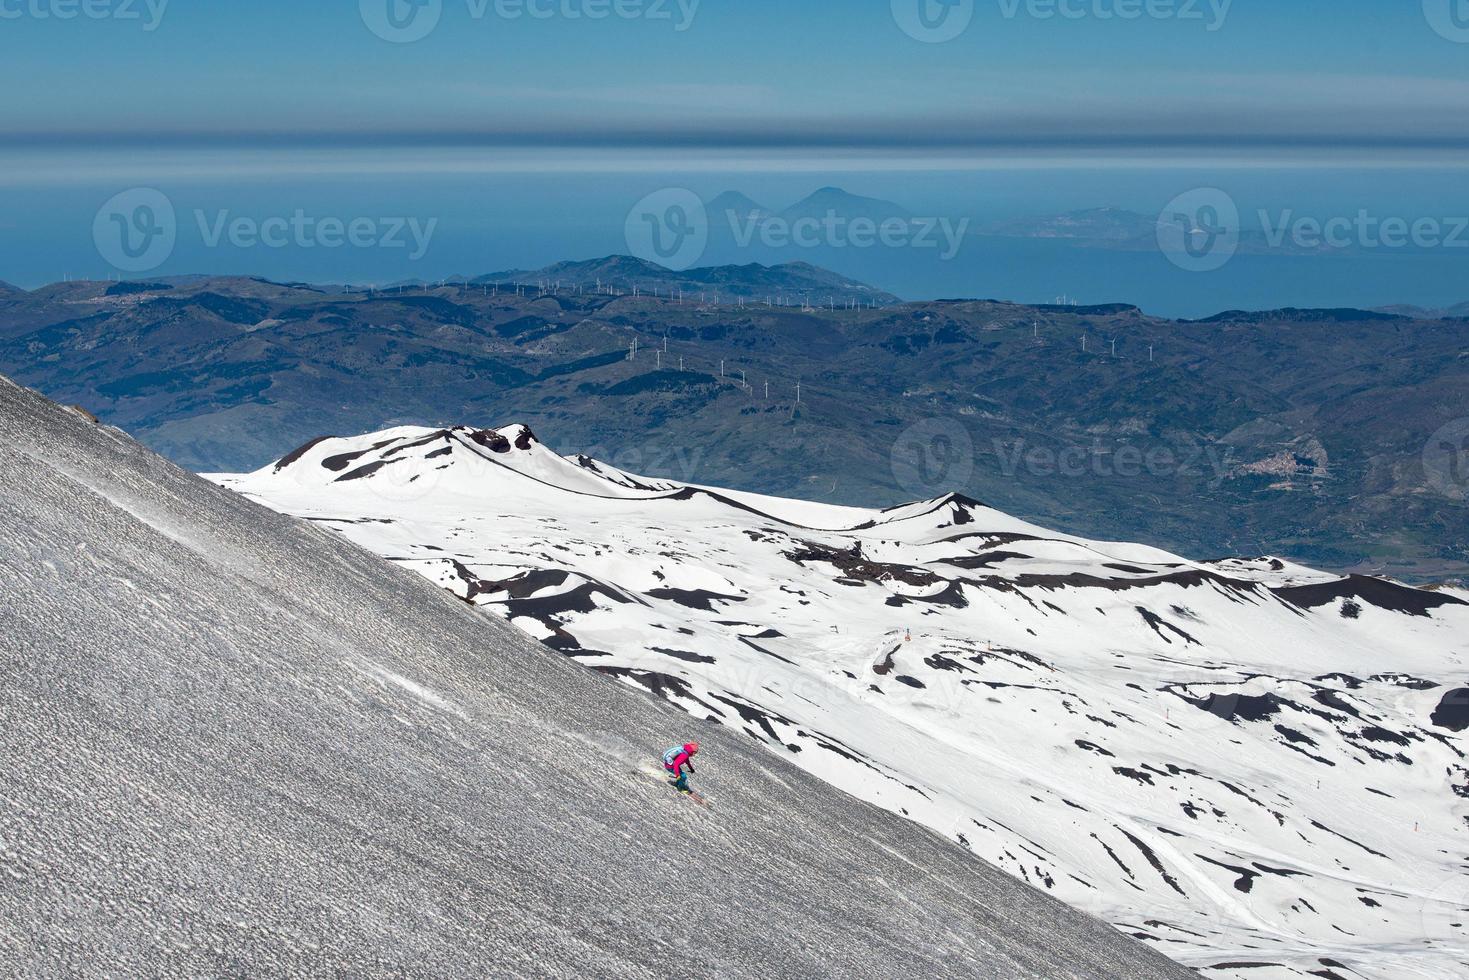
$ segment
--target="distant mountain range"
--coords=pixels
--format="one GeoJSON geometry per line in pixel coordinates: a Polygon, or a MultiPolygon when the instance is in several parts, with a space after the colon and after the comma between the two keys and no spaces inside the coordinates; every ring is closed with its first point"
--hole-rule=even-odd
{"type": "Polygon", "coordinates": [[[905,208],[893,202],[852,194],[840,188],[827,186],[818,190],[782,210],[771,209],[736,191],[727,191],[706,202],[706,209],[715,229],[728,229],[728,219],[731,214],[738,220],[761,220],[776,218],[789,222],[805,219],[822,220],[833,214],[847,220],[864,218],[879,222],[891,219],[907,220],[912,216],[905,208]]]}
{"type": "Polygon", "coordinates": [[[778,299],[798,305],[805,300],[821,305],[855,303],[884,306],[901,302],[897,296],[807,263],[795,262],[767,266],[756,263],[698,268],[677,272],[632,256],[616,255],[594,260],[560,262],[536,271],[517,270],[486,275],[467,281],[472,285],[496,285],[588,290],[604,289],[612,294],[636,292],[661,296],[682,295],[686,302],[716,302],[740,299],[761,301],[778,299]]]}
{"type": "Polygon", "coordinates": [[[713,216],[724,216],[733,215],[740,220],[762,220],[771,216],[775,213],[739,191],[727,191],[706,202],[706,211],[713,216]]]}
{"type": "Polygon", "coordinates": [[[1444,319],[1456,319],[1469,318],[1469,301],[1440,309],[1430,309],[1408,304],[1388,306],[1379,308],[1378,312],[1388,313],[1421,320],[1444,319]]]}
{"type": "Polygon", "coordinates": [[[984,299],[865,307],[853,286],[857,309],[808,309],[734,297],[730,277],[772,289],[787,279],[836,284],[814,269],[697,270],[674,274],[614,256],[568,267],[522,289],[467,283],[366,293],[244,278],[189,277],[158,282],[67,282],[0,297],[0,371],[122,427],[189,467],[220,472],[250,469],[321,433],[373,431],[394,424],[457,424],[465,420],[521,418],[562,452],[586,452],[652,475],[839,503],[880,506],[955,489],[1034,520],[1094,538],[1140,540],[1196,555],[1281,553],[1325,568],[1391,572],[1421,581],[1469,573],[1469,468],[1454,438],[1469,415],[1469,347],[1461,323],[1351,310],[1236,312],[1193,323],[1152,317],[1129,305],[1031,307],[984,299]],[[574,274],[620,271],[671,285],[690,275],[712,294],[703,302],[648,295],[570,287],[574,274]]]}
{"type": "MultiPolygon", "coordinates": [[[[1127,251],[1155,251],[1158,247],[1159,216],[1106,205],[1046,215],[1034,215],[987,221],[979,214],[952,214],[945,216],[952,222],[964,221],[968,236],[1062,241],[1079,246],[1127,251]]],[[[848,222],[862,217],[878,223],[892,219],[914,221],[912,211],[895,202],[856,195],[836,187],[824,187],[780,211],[769,207],[738,191],[726,191],[706,203],[713,237],[728,236],[732,227],[745,228],[773,220],[792,222],[802,219],[823,220],[832,214],[848,222]]],[[[1289,234],[1273,242],[1261,228],[1241,227],[1237,249],[1244,254],[1327,255],[1349,252],[1354,249],[1299,242],[1289,234]]]]}

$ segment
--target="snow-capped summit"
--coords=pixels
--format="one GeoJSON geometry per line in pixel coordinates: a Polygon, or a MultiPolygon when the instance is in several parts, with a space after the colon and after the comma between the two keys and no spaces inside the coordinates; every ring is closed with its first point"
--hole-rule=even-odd
{"type": "Polygon", "coordinates": [[[520,426],[503,429],[398,430],[316,443],[257,473],[216,479],[277,509],[329,526],[591,666],[744,733],[842,789],[907,817],[1212,976],[1268,980],[1285,977],[1444,977],[1469,957],[1469,892],[1461,859],[1469,843],[1467,601],[1453,590],[1423,591],[1384,580],[1328,575],[1276,558],[1196,561],[1145,545],[1090,540],[1048,530],[955,494],[877,512],[639,477],[582,456],[560,457],[520,426]]]}
{"type": "Polygon", "coordinates": [[[433,493],[478,496],[493,486],[535,495],[537,484],[574,493],[615,496],[645,496],[674,491],[677,486],[659,481],[642,481],[587,458],[566,458],[545,447],[527,425],[512,425],[500,429],[399,427],[356,438],[324,438],[308,443],[255,475],[303,488],[317,488],[369,499],[376,497],[407,502],[433,493]],[[526,480],[509,478],[512,473],[526,480]]]}

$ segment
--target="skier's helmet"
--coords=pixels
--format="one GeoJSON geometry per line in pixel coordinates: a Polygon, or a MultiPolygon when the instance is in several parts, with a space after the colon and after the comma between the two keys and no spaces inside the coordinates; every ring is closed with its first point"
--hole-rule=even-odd
{"type": "Polygon", "coordinates": [[[699,750],[699,744],[696,742],[692,742],[685,745],[685,750],[691,755],[696,754],[699,750]]]}

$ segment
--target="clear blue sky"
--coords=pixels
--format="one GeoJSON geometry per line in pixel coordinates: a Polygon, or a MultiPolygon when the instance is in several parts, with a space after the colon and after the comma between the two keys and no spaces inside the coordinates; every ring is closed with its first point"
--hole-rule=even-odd
{"type": "Polygon", "coordinates": [[[1463,114],[1469,106],[1469,44],[1447,40],[1432,29],[1419,0],[1233,0],[1221,21],[1216,0],[1170,0],[1178,8],[1196,6],[1198,18],[1101,18],[1139,0],[1060,0],[1083,17],[1034,17],[1029,0],[976,0],[971,26],[952,42],[923,44],[899,30],[889,0],[701,0],[685,31],[680,0],[665,0],[669,19],[569,19],[561,9],[584,11],[599,0],[510,0],[546,4],[555,16],[509,20],[494,14],[496,0],[445,0],[436,30],[415,43],[390,44],[368,30],[356,0],[168,0],[155,29],[147,30],[160,0],[91,1],[132,7],[138,20],[43,17],[59,0],[0,0],[0,88],[0,140],[13,146],[49,141],[228,140],[237,133],[256,146],[266,134],[290,143],[350,138],[374,144],[509,141],[633,144],[942,143],[1229,143],[1426,144],[1465,141],[1463,114]]]}

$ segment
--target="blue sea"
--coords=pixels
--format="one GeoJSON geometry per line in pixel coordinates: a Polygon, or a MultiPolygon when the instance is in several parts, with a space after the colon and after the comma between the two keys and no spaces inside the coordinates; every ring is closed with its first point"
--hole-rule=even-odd
{"type": "MultiPolygon", "coordinates": [[[[824,185],[895,203],[910,213],[980,229],[997,222],[1095,207],[1115,207],[1155,216],[1170,200],[1198,188],[1222,188],[1237,204],[1247,227],[1259,212],[1320,220],[1358,215],[1440,223],[1446,230],[1469,211],[1469,183],[1453,168],[1207,167],[1112,166],[1093,168],[1012,165],[964,170],[866,170],[849,162],[806,161],[783,171],[779,160],[724,168],[707,162],[681,169],[679,160],[644,156],[606,168],[584,158],[538,160],[446,151],[442,160],[426,150],[410,161],[359,151],[343,155],[160,153],[115,159],[93,150],[8,155],[0,169],[0,279],[28,288],[65,278],[138,278],[196,273],[257,275],[277,280],[365,284],[466,276],[628,252],[627,220],[639,201],[666,188],[688,189],[704,200],[734,189],[777,212],[824,185]],[[141,234],[155,230],[156,209],[137,210],[138,191],[161,193],[172,213],[173,239],[139,264],[98,245],[110,228],[103,211],[116,200],[127,210],[121,228],[141,234]]],[[[1201,272],[1177,267],[1161,251],[1085,247],[1063,240],[970,235],[952,258],[938,248],[832,243],[774,248],[755,243],[742,247],[717,234],[695,264],[806,261],[858,279],[908,299],[978,297],[1026,302],[1133,303],[1153,314],[1193,318],[1239,308],[1446,306],[1469,300],[1469,241],[1429,248],[1363,247],[1330,254],[1243,250],[1220,268],[1201,272]]]]}

